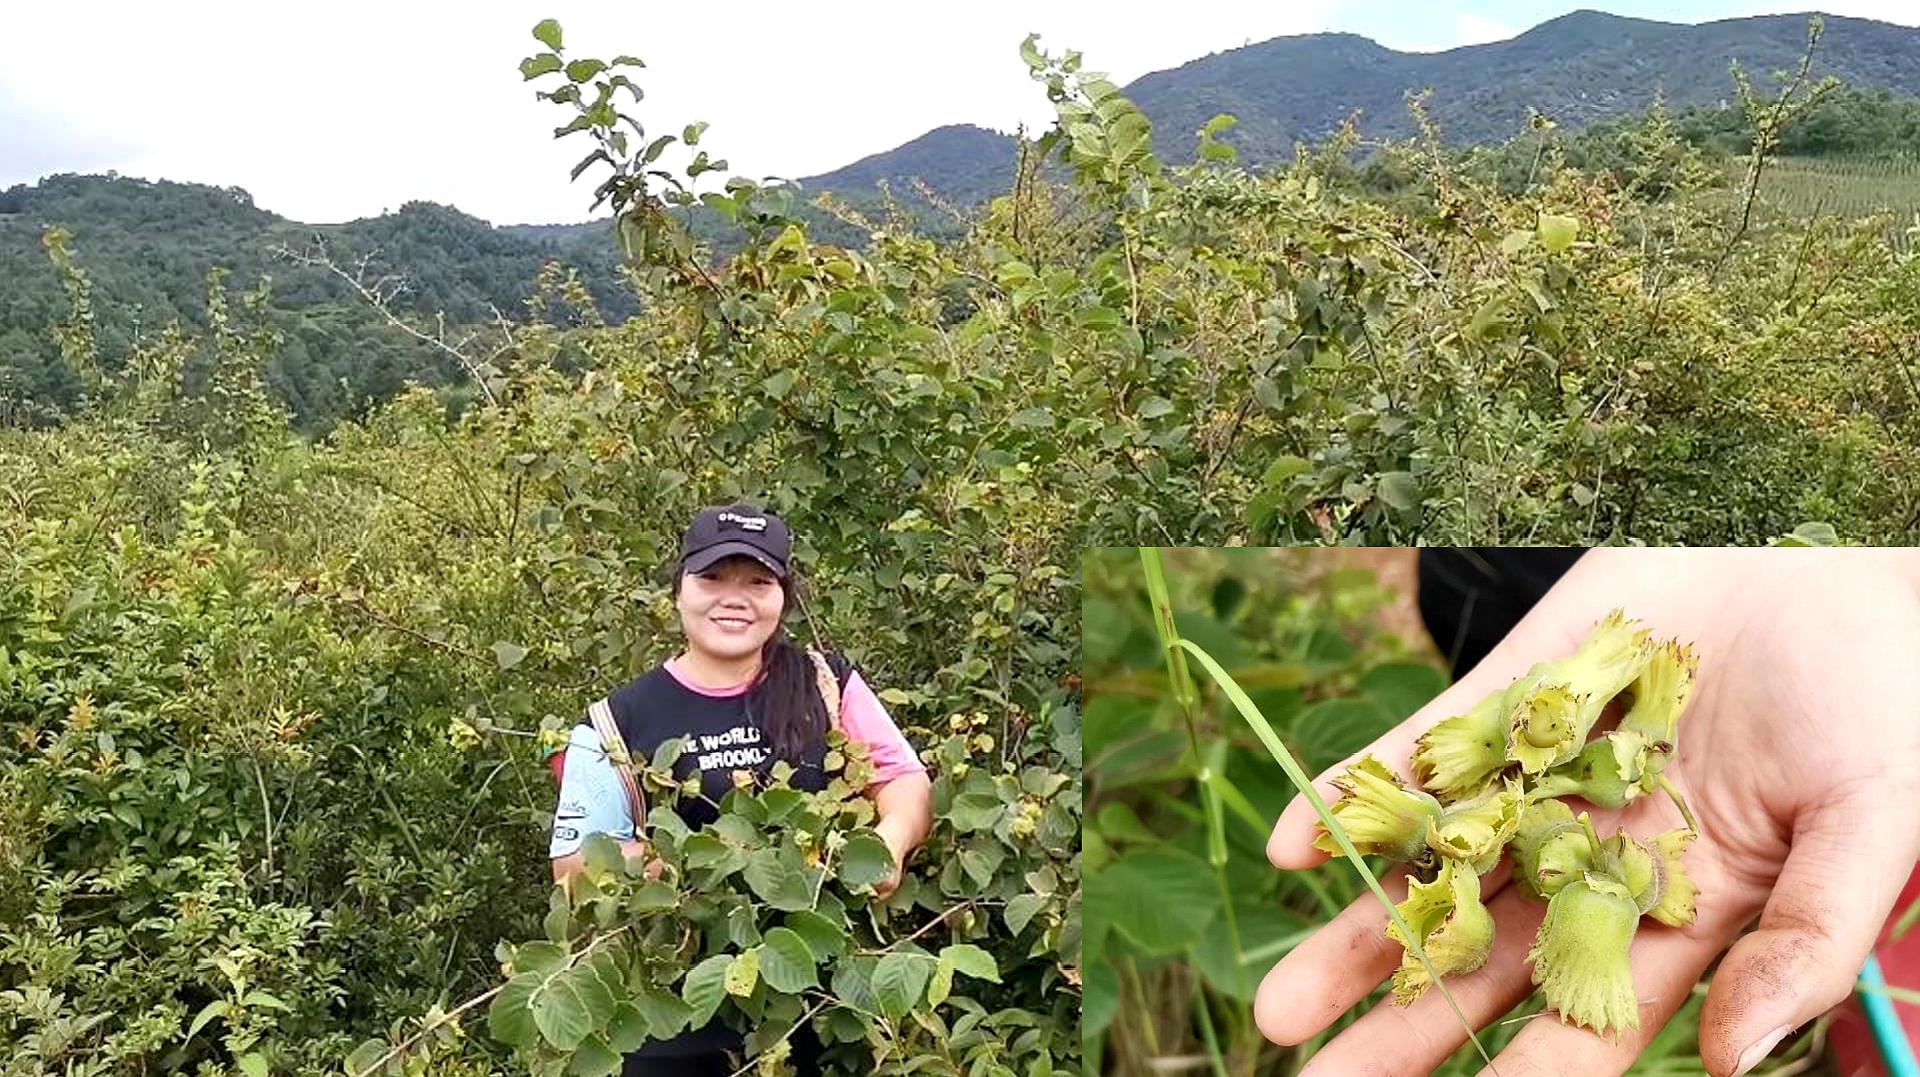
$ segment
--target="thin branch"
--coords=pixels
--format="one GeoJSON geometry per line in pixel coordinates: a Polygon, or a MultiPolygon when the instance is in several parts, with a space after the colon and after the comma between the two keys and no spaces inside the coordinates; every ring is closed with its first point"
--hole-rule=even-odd
{"type": "Polygon", "coordinates": [[[363,258],[352,274],[333,260],[317,237],[314,251],[297,251],[283,243],[271,248],[271,252],[297,264],[323,269],[340,278],[390,324],[453,358],[480,389],[488,405],[497,407],[499,403],[474,361],[456,346],[447,342],[444,332],[444,313],[438,316],[439,326],[434,334],[425,333],[397,315],[389,305],[392,299],[405,292],[405,285],[398,278],[383,276],[370,281],[366,277],[368,259],[363,258]]]}
{"type": "MultiPolygon", "coordinates": [[[[364,1069],[357,1071],[352,1077],[369,1077],[419,1042],[436,1029],[464,1013],[492,999],[503,991],[507,983],[502,983],[428,1022],[417,1032],[391,1049],[364,1069]]],[[[578,953],[571,956],[570,964],[576,964],[602,944],[627,932],[631,925],[624,925],[594,939],[578,953]]]]}
{"type": "MultiPolygon", "coordinates": [[[[798,1030],[829,1004],[829,999],[823,999],[802,1015],[771,1047],[789,1041],[798,1030]]],[[[757,1056],[749,1060],[741,1067],[733,1072],[729,1077],[741,1077],[757,1067],[761,1059],[757,1056]]]]}

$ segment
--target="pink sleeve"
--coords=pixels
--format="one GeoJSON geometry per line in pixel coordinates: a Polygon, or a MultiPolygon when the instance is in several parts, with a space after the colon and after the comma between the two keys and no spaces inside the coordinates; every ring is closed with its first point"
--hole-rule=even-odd
{"type": "Polygon", "coordinates": [[[869,757],[875,768],[874,783],[881,783],[909,774],[925,772],[925,768],[878,698],[856,670],[851,676],[842,694],[839,722],[840,729],[850,739],[867,744],[869,757]]]}

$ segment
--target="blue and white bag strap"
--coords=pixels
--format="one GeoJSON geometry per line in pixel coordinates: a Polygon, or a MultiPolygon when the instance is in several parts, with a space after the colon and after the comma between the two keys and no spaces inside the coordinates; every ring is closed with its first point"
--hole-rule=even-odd
{"type": "Polygon", "coordinates": [[[627,746],[615,720],[607,699],[602,698],[593,702],[588,708],[589,718],[601,741],[603,749],[625,791],[636,839],[642,836],[646,812],[645,801],[637,780],[627,746]]]}

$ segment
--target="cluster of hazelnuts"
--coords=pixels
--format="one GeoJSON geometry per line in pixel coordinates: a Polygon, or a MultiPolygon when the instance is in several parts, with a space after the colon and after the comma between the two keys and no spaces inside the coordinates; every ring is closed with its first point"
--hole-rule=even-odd
{"type": "MultiPolygon", "coordinates": [[[[1599,622],[1572,656],[1541,662],[1466,712],[1440,721],[1420,738],[1410,766],[1421,787],[1412,787],[1377,759],[1364,756],[1334,782],[1341,795],[1330,810],[1357,850],[1412,865],[1407,898],[1396,906],[1439,976],[1469,973],[1485,964],[1494,939],[1494,921],[1481,899],[1481,877],[1510,853],[1514,886],[1548,907],[1528,956],[1534,982],[1563,1020],[1603,1032],[1637,1028],[1639,1015],[1627,954],[1642,915],[1676,927],[1693,922],[1697,891],[1682,867],[1682,853],[1697,833],[1690,811],[1663,773],[1674,753],[1677,725],[1694,683],[1697,664],[1688,646],[1656,640],[1617,610],[1599,622]],[[1687,825],[1643,840],[1621,830],[1603,839],[1584,810],[1577,814],[1560,797],[1577,797],[1600,808],[1617,809],[1658,789],[1672,797],[1687,825]],[[1618,726],[1589,741],[1588,737],[1617,701],[1618,726]]],[[[1395,1001],[1408,1004],[1432,985],[1427,966],[1407,951],[1392,982],[1395,1001]]],[[[1323,829],[1314,844],[1330,853],[1340,850],[1323,829]]],[[[1410,942],[1396,924],[1387,933],[1405,949],[1410,942]]]]}

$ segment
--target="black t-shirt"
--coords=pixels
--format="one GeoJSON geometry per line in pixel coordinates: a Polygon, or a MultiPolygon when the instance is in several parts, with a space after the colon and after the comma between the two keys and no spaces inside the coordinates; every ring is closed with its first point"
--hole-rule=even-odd
{"type": "MultiPolygon", "coordinates": [[[[683,781],[697,773],[701,779],[701,796],[680,796],[675,809],[690,829],[700,829],[718,818],[718,804],[734,785],[734,772],[745,769],[764,781],[777,761],[770,733],[764,723],[767,705],[764,681],[730,694],[707,693],[686,684],[660,665],[610,693],[607,704],[635,763],[652,760],[661,744],[680,737],[688,741],[674,765],[675,776],[683,781]]],[[[587,834],[598,831],[631,838],[631,824],[624,793],[599,747],[599,738],[588,722],[574,729],[565,769],[551,852],[555,858],[577,851],[587,834]]],[[[718,1023],[663,1041],[649,1042],[627,1058],[670,1058],[721,1051],[742,1052],[744,1039],[736,1032],[718,1023]]],[[[787,762],[796,768],[788,783],[799,790],[820,791],[829,783],[824,766],[826,748],[824,736],[787,762]]],[[[826,657],[844,693],[853,667],[837,654],[826,657]]],[[[818,697],[810,666],[807,683],[811,699],[818,697]]]]}
{"type": "MultiPolygon", "coordinates": [[[[608,696],[609,707],[634,759],[651,761],[657,749],[668,740],[685,737],[688,741],[674,767],[675,776],[683,781],[698,771],[702,781],[702,797],[681,797],[677,809],[689,828],[703,827],[718,818],[717,804],[734,785],[734,771],[749,770],[764,779],[776,761],[770,732],[762,724],[767,705],[763,681],[742,692],[723,695],[706,693],[684,684],[662,665],[636,678],[608,696]]],[[[796,769],[789,782],[795,788],[818,792],[828,785],[823,762],[827,748],[823,737],[803,751],[800,757],[785,760],[796,769]]],[[[844,692],[851,667],[836,655],[827,658],[844,692]]],[[[809,668],[808,687],[811,698],[818,699],[809,668]]]]}

